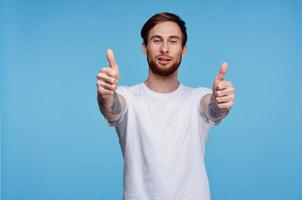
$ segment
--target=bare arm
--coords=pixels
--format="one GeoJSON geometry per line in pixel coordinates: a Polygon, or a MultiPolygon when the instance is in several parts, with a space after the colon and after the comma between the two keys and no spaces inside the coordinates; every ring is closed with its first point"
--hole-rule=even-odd
{"type": "Polygon", "coordinates": [[[202,98],[200,104],[201,102],[202,109],[204,114],[207,119],[217,124],[227,115],[229,111],[220,111],[220,110],[217,106],[213,96],[214,95],[208,94],[202,98]]]}
{"type": "Polygon", "coordinates": [[[207,119],[217,124],[228,114],[234,103],[234,96],[235,90],[231,83],[231,82],[226,81],[224,80],[224,76],[227,70],[228,66],[225,62],[221,67],[220,71],[217,77],[215,78],[212,91],[213,90],[212,94],[208,94],[203,97],[200,102],[203,112],[207,119]]]}
{"type": "Polygon", "coordinates": [[[118,83],[119,79],[119,73],[117,64],[115,63],[115,59],[113,53],[111,49],[110,49],[108,50],[107,51],[107,58],[110,65],[110,67],[103,67],[97,76],[97,101],[101,112],[106,118],[110,123],[114,123],[118,121],[126,107],[126,100],[120,95],[116,93],[117,86],[115,85],[118,83]]]}
{"type": "Polygon", "coordinates": [[[126,100],[120,95],[115,92],[107,98],[102,98],[100,94],[98,92],[97,99],[99,107],[99,108],[101,112],[106,118],[110,123],[114,123],[118,121],[120,119],[121,115],[124,111],[126,107],[126,100]]]}

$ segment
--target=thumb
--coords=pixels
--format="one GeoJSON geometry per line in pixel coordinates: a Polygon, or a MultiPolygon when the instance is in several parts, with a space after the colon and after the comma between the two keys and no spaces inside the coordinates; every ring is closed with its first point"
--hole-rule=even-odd
{"type": "Polygon", "coordinates": [[[215,79],[213,85],[213,93],[215,93],[218,89],[219,83],[224,80],[224,77],[228,69],[228,65],[225,61],[221,66],[221,67],[218,74],[215,79]]]}
{"type": "Polygon", "coordinates": [[[218,76],[216,76],[215,80],[214,78],[213,86],[212,90],[214,94],[216,94],[214,93],[218,90],[218,86],[221,81],[220,77],[218,76]]]}
{"type": "Polygon", "coordinates": [[[116,63],[114,55],[112,49],[108,49],[107,52],[107,59],[111,68],[116,71],[117,75],[119,73],[117,64],[116,63]]]}
{"type": "Polygon", "coordinates": [[[219,80],[223,80],[226,73],[228,69],[228,64],[225,62],[222,64],[217,77],[219,80]]]}

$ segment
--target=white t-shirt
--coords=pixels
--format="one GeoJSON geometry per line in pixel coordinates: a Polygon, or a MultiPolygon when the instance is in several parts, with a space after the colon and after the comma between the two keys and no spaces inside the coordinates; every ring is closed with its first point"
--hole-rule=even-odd
{"type": "Polygon", "coordinates": [[[176,90],[170,93],[160,93],[150,90],[144,83],[140,83],[131,87],[118,87],[116,92],[125,98],[127,106],[120,119],[116,124],[110,124],[116,128],[124,160],[124,187],[123,200],[210,200],[210,193],[207,175],[204,161],[205,153],[205,146],[209,129],[213,123],[206,120],[201,109],[200,102],[201,98],[206,94],[211,93],[211,90],[207,88],[191,88],[180,84],[176,90]]]}

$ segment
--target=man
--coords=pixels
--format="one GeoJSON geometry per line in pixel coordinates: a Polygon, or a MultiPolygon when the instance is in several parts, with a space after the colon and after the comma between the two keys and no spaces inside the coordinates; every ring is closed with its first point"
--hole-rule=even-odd
{"type": "Polygon", "coordinates": [[[206,200],[210,199],[209,185],[204,161],[205,147],[208,131],[212,124],[218,124],[228,113],[233,106],[234,94],[234,88],[230,82],[223,80],[228,67],[225,62],[214,80],[212,90],[205,88],[190,88],[178,82],[178,68],[181,63],[182,56],[186,53],[186,46],[187,36],[185,22],[176,15],[169,13],[160,13],[151,17],[142,27],[141,34],[143,39],[142,50],[146,54],[149,67],[149,71],[147,80],[131,87],[116,87],[119,80],[119,71],[112,50],[107,50],[107,56],[110,67],[103,67],[97,77],[98,103],[101,111],[110,126],[114,126],[118,135],[124,159],[124,187],[123,200],[206,200]]]}

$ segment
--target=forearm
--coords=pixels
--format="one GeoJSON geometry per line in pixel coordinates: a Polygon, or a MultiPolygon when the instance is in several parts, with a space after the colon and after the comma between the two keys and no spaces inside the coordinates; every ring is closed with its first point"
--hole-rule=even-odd
{"type": "Polygon", "coordinates": [[[100,97],[102,96],[98,94],[97,96],[97,100],[99,107],[100,111],[108,121],[113,122],[117,121],[119,119],[123,109],[125,108],[123,97],[122,97],[115,92],[111,95],[108,95],[104,98],[100,97]]]}
{"type": "Polygon", "coordinates": [[[208,120],[213,122],[216,124],[218,124],[229,112],[229,110],[219,108],[216,101],[214,96],[210,94],[208,94],[202,98],[202,103],[201,101],[202,109],[204,114],[208,120]]]}

